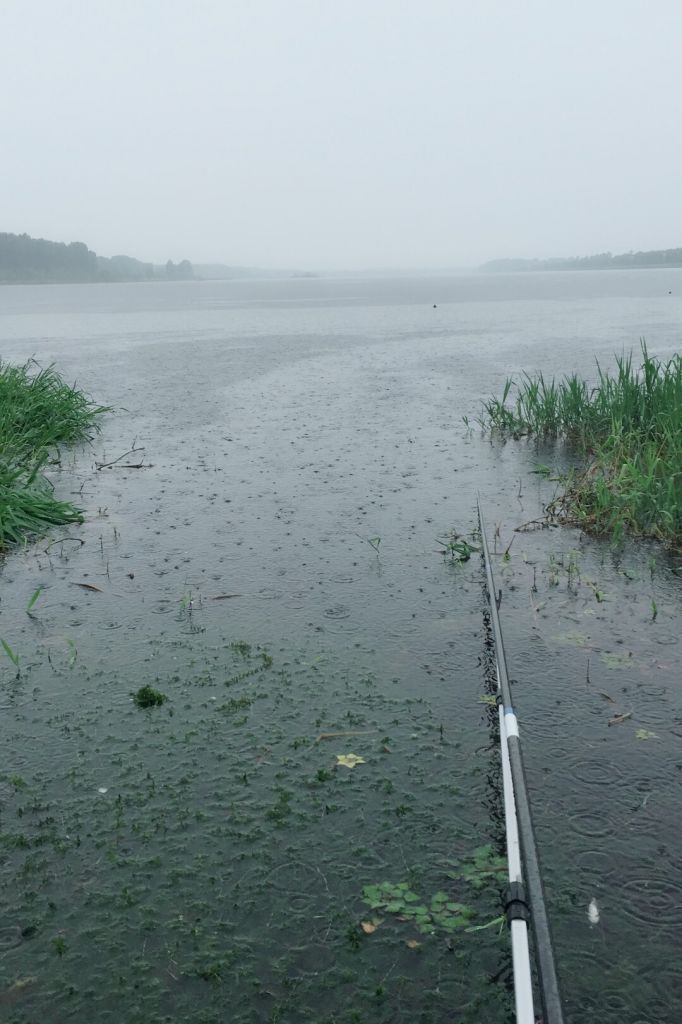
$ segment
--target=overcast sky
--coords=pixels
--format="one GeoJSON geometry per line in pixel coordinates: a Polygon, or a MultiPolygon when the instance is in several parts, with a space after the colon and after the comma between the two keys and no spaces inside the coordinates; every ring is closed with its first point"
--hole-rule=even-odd
{"type": "Polygon", "coordinates": [[[682,2],[676,0],[250,0],[0,0],[1,80],[0,229],[61,240],[83,240],[103,256],[122,252],[158,262],[169,258],[295,268],[457,267],[504,255],[546,256],[682,246],[681,186],[682,2]]]}

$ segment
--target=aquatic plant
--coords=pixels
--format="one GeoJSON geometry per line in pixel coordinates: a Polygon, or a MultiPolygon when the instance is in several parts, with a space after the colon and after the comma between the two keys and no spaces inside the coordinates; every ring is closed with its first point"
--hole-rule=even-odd
{"type": "Polygon", "coordinates": [[[357,533],[356,534],[359,538],[369,544],[375,552],[378,558],[380,553],[379,551],[381,543],[381,536],[375,536],[369,538],[357,533]]]}
{"type": "MultiPolygon", "coordinates": [[[[259,647],[259,638],[222,624],[206,643],[173,628],[148,644],[155,669],[139,679],[169,695],[167,705],[137,711],[116,661],[100,675],[87,636],[78,636],[80,666],[68,705],[54,686],[34,702],[31,715],[55,723],[56,750],[67,749],[82,736],[82,759],[56,758],[56,764],[26,764],[15,713],[5,714],[7,775],[2,780],[3,817],[0,850],[9,920],[36,930],[36,941],[23,941],[2,960],[8,979],[40,973],[46,984],[31,997],[49,1020],[52,993],[77,980],[79,993],[64,996],[65,1011],[92,1020],[116,1003],[121,1019],[160,1024],[158,976],[170,977],[172,1011],[177,1019],[215,1024],[223,1020],[226,993],[238,1003],[235,1019],[325,1021],[335,1016],[355,1020],[417,1019],[424,1006],[435,1021],[444,1003],[455,1005],[459,983],[451,970],[437,996],[414,984],[395,986],[384,961],[394,946],[426,978],[446,956],[466,961],[467,988],[476,993],[498,940],[495,927],[477,934],[443,926],[434,916],[459,916],[433,899],[439,889],[473,911],[467,929],[483,925],[500,912],[496,887],[480,895],[433,866],[434,833],[442,828],[443,806],[465,806],[449,773],[433,772],[442,720],[453,744],[458,731],[422,698],[403,700],[388,681],[382,657],[360,652],[348,662],[318,645],[259,647]],[[385,880],[406,883],[429,913],[434,932],[421,934],[411,916],[369,909],[362,899],[362,885],[385,880]],[[353,768],[335,767],[336,755],[353,751],[367,760],[353,768]],[[262,667],[262,673],[225,688],[229,676],[262,667]],[[383,917],[373,940],[359,924],[383,917]],[[383,987],[385,1012],[372,1012],[377,988],[383,987]],[[67,946],[60,957],[50,940],[60,935],[67,946]],[[141,937],[131,955],[127,928],[141,937]],[[28,786],[10,777],[20,771],[28,786]],[[409,862],[400,852],[409,841],[409,862]]],[[[66,636],[46,637],[45,643],[68,658],[66,636]]],[[[6,637],[26,659],[26,639],[5,630],[6,637]]],[[[461,1022],[506,1020],[506,1016],[482,1012],[461,1022]]],[[[19,601],[18,612],[25,622],[24,608],[38,578],[19,601]]],[[[13,666],[0,648],[6,677],[13,666]]],[[[177,601],[168,600],[170,619],[177,613],[177,601]]],[[[455,836],[453,849],[466,853],[455,836]]]]}
{"type": "Polygon", "coordinates": [[[168,699],[166,695],[148,685],[144,685],[132,694],[133,701],[139,708],[148,708],[162,705],[168,699]]]}
{"type": "Polygon", "coordinates": [[[13,649],[9,643],[4,639],[0,639],[0,644],[8,657],[18,670],[20,666],[20,657],[13,649]]]}
{"type": "Polygon", "coordinates": [[[43,589],[40,585],[34,592],[28,602],[26,609],[26,613],[30,615],[31,611],[38,599],[43,589]]]}
{"type": "Polygon", "coordinates": [[[440,553],[449,558],[453,562],[467,562],[471,557],[472,553],[479,551],[480,549],[469,542],[454,531],[451,531],[445,539],[437,539],[437,543],[442,544],[442,549],[440,553]]]}
{"type": "MultiPolygon", "coordinates": [[[[381,883],[364,887],[363,892],[363,901],[374,911],[395,915],[399,920],[411,923],[423,934],[432,934],[442,931],[450,933],[460,930],[470,933],[501,925],[505,919],[503,915],[481,924],[473,924],[477,912],[471,907],[451,899],[447,893],[440,891],[434,894],[429,901],[422,902],[418,894],[411,889],[408,882],[393,883],[386,881],[381,883]]],[[[360,923],[365,934],[372,934],[383,921],[376,916],[372,921],[360,923]]],[[[419,943],[407,942],[408,946],[415,949],[419,943]]]]}
{"type": "Polygon", "coordinates": [[[500,398],[490,398],[484,405],[483,427],[507,435],[563,439],[583,458],[584,466],[567,475],[564,492],[548,506],[548,513],[556,519],[620,539],[626,533],[656,538],[679,547],[682,542],[682,358],[678,353],[666,363],[650,355],[642,339],[642,364],[636,369],[632,354],[616,358],[616,371],[610,374],[597,364],[597,383],[592,387],[576,374],[548,382],[541,373],[534,376],[525,373],[519,383],[507,379],[500,398]]]}
{"type": "Polygon", "coordinates": [[[496,854],[491,843],[473,849],[472,854],[455,865],[456,870],[450,873],[450,877],[454,879],[460,879],[472,886],[475,890],[480,890],[490,884],[502,884],[506,878],[507,867],[505,858],[496,854]]]}
{"type": "Polygon", "coordinates": [[[402,918],[416,925],[417,929],[425,934],[434,932],[438,928],[450,931],[468,927],[475,913],[472,909],[462,904],[450,900],[446,893],[438,892],[425,904],[411,888],[408,882],[393,883],[387,881],[374,885],[365,886],[363,890],[363,901],[373,910],[398,915],[402,918]]]}
{"type": "MultiPolygon", "coordinates": [[[[267,651],[258,649],[257,662],[250,667],[234,674],[225,680],[225,685],[230,686],[262,673],[272,667],[273,662],[273,658],[267,651]]],[[[250,644],[242,641],[235,641],[229,644],[229,649],[237,653],[247,662],[251,657],[252,649],[250,644]]]]}
{"type": "Polygon", "coordinates": [[[82,521],[82,512],[69,503],[54,499],[51,485],[41,472],[50,458],[59,463],[59,446],[72,444],[89,439],[98,428],[97,423],[105,408],[97,406],[78,388],[68,386],[52,366],[42,370],[32,360],[21,366],[11,366],[0,361],[0,550],[33,535],[43,534],[50,526],[82,521]]]}
{"type": "MultiPolygon", "coordinates": [[[[450,933],[461,929],[466,932],[476,932],[501,924],[505,917],[499,916],[482,924],[473,923],[477,915],[473,907],[458,901],[444,891],[438,891],[429,900],[424,900],[413,890],[411,882],[403,881],[396,883],[386,881],[363,887],[363,900],[371,910],[379,913],[396,915],[398,920],[413,923],[422,934],[433,934],[440,930],[450,933]]],[[[492,845],[488,844],[474,849],[470,855],[458,862],[448,862],[455,870],[448,872],[449,878],[466,885],[477,893],[488,887],[498,888],[506,878],[506,860],[495,853],[492,845]]],[[[362,922],[361,927],[366,934],[371,934],[382,923],[380,918],[375,917],[370,922],[362,922]]]]}

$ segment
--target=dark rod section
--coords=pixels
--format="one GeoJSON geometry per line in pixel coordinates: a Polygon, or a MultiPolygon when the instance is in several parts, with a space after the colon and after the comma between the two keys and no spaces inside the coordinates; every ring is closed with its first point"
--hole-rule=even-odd
{"type": "MultiPolygon", "coordinates": [[[[543,1010],[543,1024],[564,1024],[563,1014],[552,939],[546,907],[544,892],[527,788],[519,735],[509,735],[508,740],[511,773],[514,788],[519,836],[524,868],[524,877],[530,910],[534,940],[533,945],[538,972],[543,1010]]],[[[513,704],[496,598],[495,584],[491,566],[483,516],[479,501],[478,512],[496,657],[505,712],[513,712],[513,704]]]]}

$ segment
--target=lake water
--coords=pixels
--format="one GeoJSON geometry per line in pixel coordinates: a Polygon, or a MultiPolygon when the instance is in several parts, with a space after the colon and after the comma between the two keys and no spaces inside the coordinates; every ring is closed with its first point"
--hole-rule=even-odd
{"type": "Polygon", "coordinates": [[[495,926],[468,932],[500,915],[500,886],[480,866],[503,848],[499,769],[486,692],[483,573],[479,559],[455,566],[441,555],[443,537],[475,530],[477,493],[495,535],[501,607],[568,1021],[674,1024],[682,1014],[682,869],[679,783],[682,766],[678,564],[651,544],[615,551],[572,530],[513,531],[539,515],[554,486],[531,471],[553,455],[527,442],[493,443],[474,424],[483,400],[519,370],[592,373],[645,336],[652,352],[664,358],[679,350],[682,272],[672,271],[0,288],[0,354],[4,360],[50,363],[113,409],[90,448],[64,453],[52,476],[58,493],[86,509],[86,523],[8,556],[0,570],[0,634],[20,656],[20,675],[2,654],[0,1009],[6,1021],[224,1022],[466,1024],[511,1021],[509,938],[495,926]],[[138,710],[129,695],[148,683],[169,697],[161,708],[138,710]],[[366,886],[411,894],[370,908],[366,886]],[[364,760],[350,769],[336,759],[351,752],[364,760]],[[594,898],[601,920],[590,925],[587,909],[594,898]],[[44,588],[29,617],[25,607],[38,586],[44,588]],[[439,914],[440,892],[457,909],[439,914]]]}

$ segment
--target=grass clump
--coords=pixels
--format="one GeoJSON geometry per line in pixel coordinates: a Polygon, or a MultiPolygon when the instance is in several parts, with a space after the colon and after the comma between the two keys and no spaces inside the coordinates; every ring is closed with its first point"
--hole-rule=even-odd
{"type": "Polygon", "coordinates": [[[42,369],[32,360],[21,366],[13,366],[0,361],[0,551],[33,535],[41,535],[51,526],[82,521],[82,512],[70,503],[55,500],[51,485],[42,472],[49,458],[58,460],[60,447],[88,440],[98,428],[98,419],[106,409],[98,406],[76,387],[67,385],[53,367],[42,369]]]}
{"type": "Polygon", "coordinates": [[[677,547],[682,546],[682,359],[678,353],[665,363],[649,355],[645,341],[641,342],[642,364],[636,369],[632,354],[617,359],[614,373],[605,372],[597,363],[597,383],[592,387],[576,374],[548,382],[542,375],[524,374],[519,384],[507,379],[501,398],[492,398],[484,404],[483,426],[516,437],[533,435],[547,439],[562,439],[583,456],[585,465],[568,476],[566,491],[547,508],[554,517],[620,540],[625,533],[655,538],[677,547]]]}
{"type": "Polygon", "coordinates": [[[166,695],[150,686],[146,684],[131,695],[134,702],[138,707],[143,709],[162,705],[168,699],[166,695]]]}

